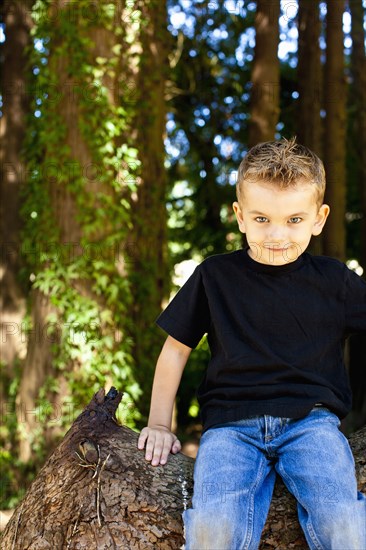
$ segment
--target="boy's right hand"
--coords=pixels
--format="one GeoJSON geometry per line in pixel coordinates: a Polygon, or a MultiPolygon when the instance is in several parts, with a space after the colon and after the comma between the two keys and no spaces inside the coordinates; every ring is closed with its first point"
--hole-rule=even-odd
{"type": "Polygon", "coordinates": [[[143,428],[138,439],[138,449],[143,450],[146,444],[145,460],[150,461],[153,466],[162,465],[166,464],[168,456],[171,451],[174,454],[178,453],[181,449],[181,444],[177,437],[168,428],[161,426],[152,426],[143,428]]]}

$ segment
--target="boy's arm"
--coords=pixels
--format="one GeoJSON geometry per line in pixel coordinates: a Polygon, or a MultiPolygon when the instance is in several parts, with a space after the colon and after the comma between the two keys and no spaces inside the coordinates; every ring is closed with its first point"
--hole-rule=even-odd
{"type": "Polygon", "coordinates": [[[138,440],[138,448],[142,450],[146,446],[145,458],[154,465],[165,464],[170,451],[175,454],[181,450],[181,444],[177,438],[171,431],[171,426],[174,402],[184,368],[192,350],[193,349],[181,343],[172,337],[168,336],[157,362],[153,385],[149,418],[147,427],[143,428],[138,440]]]}

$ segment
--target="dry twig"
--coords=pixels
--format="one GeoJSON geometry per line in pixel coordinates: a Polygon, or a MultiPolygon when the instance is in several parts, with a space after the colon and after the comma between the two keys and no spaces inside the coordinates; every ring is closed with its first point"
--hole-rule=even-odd
{"type": "Polygon", "coordinates": [[[100,507],[100,493],[101,479],[101,475],[105,467],[107,462],[110,457],[110,454],[108,454],[100,469],[98,476],[97,485],[97,512],[98,524],[100,528],[101,526],[100,507]]]}

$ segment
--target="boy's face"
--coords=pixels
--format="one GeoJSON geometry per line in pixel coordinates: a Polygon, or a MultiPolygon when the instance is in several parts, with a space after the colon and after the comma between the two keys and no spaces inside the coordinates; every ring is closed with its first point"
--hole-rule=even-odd
{"type": "Polygon", "coordinates": [[[282,189],[277,188],[270,182],[244,182],[241,202],[232,204],[236,215],[240,231],[246,234],[249,247],[249,254],[251,258],[263,264],[279,266],[294,261],[305,251],[308,246],[312,235],[320,235],[329,212],[329,206],[324,204],[319,207],[316,202],[316,193],[312,184],[303,183],[297,187],[282,189]]]}

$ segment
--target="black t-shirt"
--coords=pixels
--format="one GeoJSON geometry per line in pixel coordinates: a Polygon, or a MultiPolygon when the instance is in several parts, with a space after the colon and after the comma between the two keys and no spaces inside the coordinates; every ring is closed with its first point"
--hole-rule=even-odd
{"type": "Polygon", "coordinates": [[[245,249],[233,253],[211,256],[201,263],[158,319],[157,324],[177,340],[192,348],[196,347],[203,335],[207,333],[211,357],[205,376],[198,390],[198,396],[204,430],[216,424],[238,420],[260,414],[297,418],[305,416],[315,404],[322,403],[341,418],[349,412],[351,405],[351,394],[343,357],[344,339],[352,332],[366,331],[366,282],[340,262],[329,257],[315,256],[305,253],[293,262],[280,266],[265,265],[252,260],[245,249]]]}

